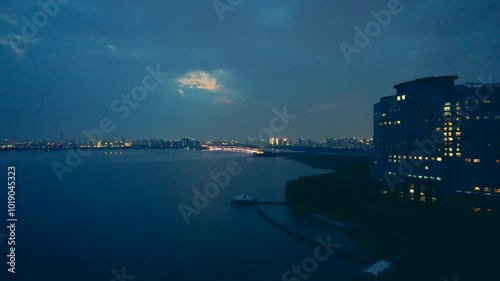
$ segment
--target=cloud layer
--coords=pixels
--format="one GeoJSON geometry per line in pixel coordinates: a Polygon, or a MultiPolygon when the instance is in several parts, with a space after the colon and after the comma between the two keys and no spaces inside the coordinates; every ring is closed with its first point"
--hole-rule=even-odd
{"type": "Polygon", "coordinates": [[[127,120],[117,123],[116,136],[133,138],[152,137],[246,138],[268,125],[272,109],[284,106],[298,116],[283,133],[290,138],[356,137],[369,137],[372,133],[372,105],[382,97],[393,93],[392,85],[424,76],[458,74],[462,82],[475,82],[478,76],[492,74],[494,80],[499,81],[500,41],[499,1],[453,1],[435,0],[401,1],[404,9],[400,14],[392,15],[391,22],[348,64],[338,44],[345,41],[353,44],[356,34],[354,27],[364,28],[373,18],[371,11],[377,12],[387,8],[388,1],[343,0],[339,1],[267,0],[246,1],[224,14],[223,23],[210,1],[165,0],[141,2],[126,0],[120,2],[71,0],[65,5],[30,39],[23,35],[24,18],[31,20],[41,9],[36,1],[6,1],[0,9],[0,88],[0,118],[17,122],[4,122],[0,129],[0,137],[25,138],[57,138],[62,131],[68,137],[82,138],[80,130],[94,128],[101,118],[112,114],[108,104],[142,82],[145,67],[160,65],[162,70],[171,74],[169,80],[148,96],[127,120]]]}

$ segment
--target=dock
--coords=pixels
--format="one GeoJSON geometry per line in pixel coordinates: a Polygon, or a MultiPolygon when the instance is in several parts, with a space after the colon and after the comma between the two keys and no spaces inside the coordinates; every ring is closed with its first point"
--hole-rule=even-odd
{"type": "MultiPolygon", "coordinates": [[[[277,204],[284,205],[288,202],[278,201],[259,201],[256,199],[250,200],[233,200],[232,203],[235,204],[240,204],[253,205],[254,208],[259,215],[271,224],[277,228],[299,239],[315,246],[324,247],[319,242],[304,235],[288,228],[276,221],[269,216],[260,208],[259,204],[277,204]]],[[[350,259],[356,262],[365,265],[371,264],[368,258],[355,255],[345,251],[339,248],[334,249],[334,253],[339,255],[350,259]]]]}

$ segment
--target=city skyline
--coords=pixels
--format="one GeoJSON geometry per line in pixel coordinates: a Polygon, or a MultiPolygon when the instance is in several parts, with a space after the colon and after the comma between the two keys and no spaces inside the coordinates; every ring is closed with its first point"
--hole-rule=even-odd
{"type": "MultiPolygon", "coordinates": [[[[103,141],[127,140],[131,141],[158,140],[178,141],[186,138],[207,142],[214,141],[236,141],[242,143],[256,141],[254,140],[245,139],[229,138],[214,138],[208,139],[194,138],[190,136],[183,136],[179,138],[169,138],[161,137],[157,138],[149,137],[140,137],[136,138],[122,137],[105,137],[100,140],[103,141]]],[[[286,135],[277,135],[269,139],[260,139],[259,142],[269,142],[273,139],[283,139],[294,142],[307,141],[311,141],[319,143],[323,143],[327,140],[331,140],[364,139],[370,139],[373,137],[359,137],[355,136],[335,138],[334,137],[324,136],[318,139],[314,139],[306,137],[291,138],[286,135]]],[[[80,138],[63,138],[59,137],[45,138],[21,139],[17,139],[13,138],[0,136],[0,141],[15,142],[32,142],[43,141],[60,142],[85,141],[89,141],[89,139],[84,137],[80,138]]]]}
{"type": "Polygon", "coordinates": [[[496,64],[500,55],[497,48],[500,32],[498,25],[498,3],[490,2],[471,6],[466,0],[450,3],[430,1],[402,2],[388,20],[380,17],[393,1],[318,3],[297,2],[286,7],[270,2],[254,3],[246,1],[221,17],[210,2],[191,5],[182,1],[136,5],[125,1],[119,8],[109,3],[69,1],[34,32],[34,15],[43,10],[38,4],[10,2],[0,10],[0,48],[1,66],[0,91],[3,102],[0,106],[0,116],[4,120],[16,120],[1,125],[0,135],[19,139],[52,138],[62,131],[67,138],[81,138],[81,131],[97,128],[101,119],[110,118],[117,127],[109,137],[139,138],[146,136],[180,138],[187,135],[200,139],[232,138],[243,139],[267,126],[275,108],[287,107],[288,112],[297,116],[286,128],[286,134],[293,139],[306,136],[313,139],[321,139],[325,134],[336,138],[349,136],[372,137],[371,118],[371,105],[381,97],[393,93],[388,90],[394,83],[421,77],[455,74],[461,77],[458,83],[477,82],[479,76],[500,77],[496,64]],[[148,74],[148,92],[133,108],[121,96],[129,95],[134,88],[142,85],[148,74]],[[379,18],[381,29],[375,37],[367,38],[365,27],[379,18]],[[22,42],[11,42],[29,30],[36,36],[22,42]],[[346,57],[342,43],[357,47],[358,51],[346,57]],[[365,46],[358,48],[361,36],[368,40],[365,46]],[[188,21],[177,15],[186,15],[192,20],[188,21]],[[421,14],[426,14],[426,22],[421,21],[421,14]],[[468,44],[459,44],[468,39],[468,44]]]}

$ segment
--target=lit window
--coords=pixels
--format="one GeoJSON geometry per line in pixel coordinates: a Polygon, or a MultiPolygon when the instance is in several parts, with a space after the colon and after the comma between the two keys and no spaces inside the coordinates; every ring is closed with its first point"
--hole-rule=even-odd
{"type": "Polygon", "coordinates": [[[440,162],[441,160],[442,162],[442,158],[441,157],[437,157],[436,160],[440,162]]]}
{"type": "Polygon", "coordinates": [[[456,153],[457,158],[458,157],[461,157],[461,153],[456,153]]]}
{"type": "Polygon", "coordinates": [[[471,162],[471,159],[470,158],[466,158],[465,161],[466,162],[471,162]]]}
{"type": "Polygon", "coordinates": [[[480,163],[480,159],[474,159],[474,163],[480,163]]]}
{"type": "Polygon", "coordinates": [[[480,191],[481,189],[481,188],[477,186],[475,187],[474,188],[475,191],[480,191]]]}
{"type": "Polygon", "coordinates": [[[429,170],[429,167],[427,166],[425,166],[425,170],[429,170]]]}
{"type": "Polygon", "coordinates": [[[497,188],[493,191],[495,191],[495,193],[500,193],[500,188],[497,188]]]}
{"type": "Polygon", "coordinates": [[[461,132],[456,132],[455,135],[457,136],[461,136],[461,132]]]}
{"type": "Polygon", "coordinates": [[[446,106],[451,106],[451,103],[450,102],[446,102],[445,105],[446,106]]]}
{"type": "Polygon", "coordinates": [[[487,187],[485,187],[484,190],[484,192],[491,192],[491,189],[487,187]]]}
{"type": "Polygon", "coordinates": [[[488,104],[492,102],[489,100],[483,100],[483,103],[486,104],[488,104]]]}
{"type": "Polygon", "coordinates": [[[406,95],[402,95],[401,98],[403,100],[407,99],[406,98],[406,95]]]}
{"type": "Polygon", "coordinates": [[[397,100],[400,101],[401,99],[401,97],[399,96],[397,96],[397,100]]]}

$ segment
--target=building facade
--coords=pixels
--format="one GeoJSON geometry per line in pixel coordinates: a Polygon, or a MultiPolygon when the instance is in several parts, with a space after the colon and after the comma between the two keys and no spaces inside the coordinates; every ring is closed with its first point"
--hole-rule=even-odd
{"type": "Polygon", "coordinates": [[[413,80],[395,85],[396,95],[384,97],[374,107],[374,136],[373,140],[374,154],[374,164],[372,171],[374,177],[385,182],[388,192],[395,192],[400,197],[423,202],[437,202],[459,197],[467,197],[466,201],[497,202],[500,197],[500,88],[498,84],[489,84],[476,87],[453,84],[459,76],[440,76],[413,80]]]}

